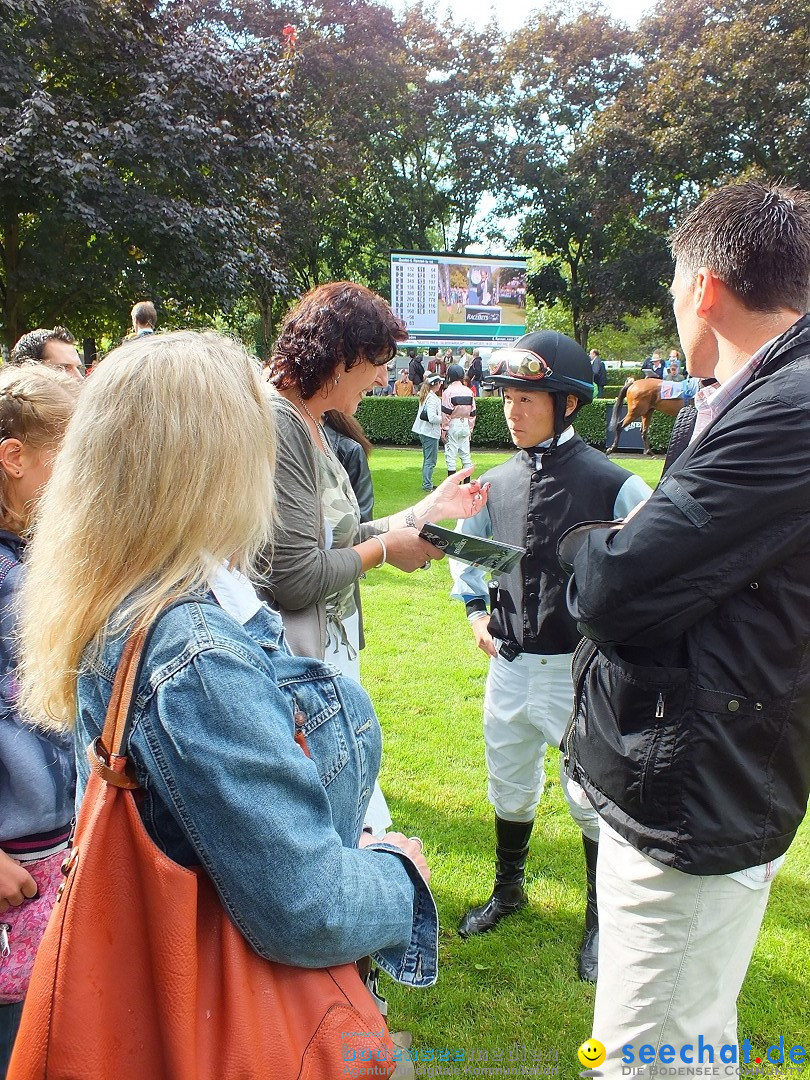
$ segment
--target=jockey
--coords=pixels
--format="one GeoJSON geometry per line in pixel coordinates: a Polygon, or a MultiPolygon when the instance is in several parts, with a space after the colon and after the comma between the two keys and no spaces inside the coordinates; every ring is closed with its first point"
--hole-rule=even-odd
{"type": "Polygon", "coordinates": [[[701,380],[695,377],[688,377],[681,380],[661,380],[659,395],[660,400],[666,400],[682,398],[685,405],[693,400],[701,385],[701,380]]]}
{"type": "MultiPolygon", "coordinates": [[[[586,520],[622,517],[650,494],[643,480],[612,463],[576,435],[571,423],[580,406],[593,400],[592,365],[585,351],[572,339],[552,331],[528,333],[512,347],[493,353],[502,373],[487,380],[503,388],[505,419],[518,451],[512,459],[484,474],[491,487],[487,506],[457,527],[466,534],[494,539],[527,548],[519,566],[488,585],[481,570],[451,559],[452,597],[464,602],[476,644],[491,658],[484,699],[484,737],[490,801],[495,811],[496,869],[493,893],[485,903],[466,912],[458,931],[464,937],[482,933],[529,903],[523,881],[534,817],[545,784],[544,761],[547,746],[558,747],[572,707],[571,659],[580,638],[565,603],[565,581],[556,558],[557,540],[570,525],[586,520]]],[[[588,885],[585,932],[579,959],[580,978],[596,980],[598,929],[595,887],[598,820],[578,786],[563,778],[563,791],[572,815],[583,832],[588,885]]]]}

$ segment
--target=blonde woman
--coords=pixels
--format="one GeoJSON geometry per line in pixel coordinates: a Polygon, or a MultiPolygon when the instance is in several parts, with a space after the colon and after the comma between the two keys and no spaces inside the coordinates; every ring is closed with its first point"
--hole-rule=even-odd
{"type": "Polygon", "coordinates": [[[260,602],[248,581],[258,552],[272,543],[275,502],[273,477],[275,433],[270,389],[261,383],[258,364],[237,344],[216,334],[185,331],[131,340],[107,356],[86,387],[43,502],[24,595],[22,700],[29,715],[62,732],[75,732],[80,799],[89,773],[83,747],[100,734],[124,640],[130,631],[157,618],[136,692],[137,706],[128,752],[141,786],[140,812],[149,836],[177,863],[205,868],[233,922],[258,953],[287,964],[314,968],[343,963],[383,950],[385,970],[405,982],[422,985],[435,981],[437,925],[420,844],[396,833],[359,850],[359,832],[381,754],[379,725],[362,688],[317,661],[292,657],[286,649],[279,617],[260,602]],[[311,760],[294,743],[294,709],[322,719],[308,734],[311,760]],[[334,748],[346,745],[346,760],[336,774],[334,748]]]}
{"type": "Polygon", "coordinates": [[[28,902],[40,892],[37,924],[43,929],[47,913],[41,906],[52,905],[72,819],[75,778],[72,748],[60,735],[37,732],[22,720],[17,709],[17,608],[22,579],[27,530],[77,398],[80,384],[43,364],[7,367],[0,375],[0,936],[3,940],[3,958],[0,969],[0,1076],[4,1076],[22,1010],[22,1001],[33,960],[30,938],[28,902]]]}

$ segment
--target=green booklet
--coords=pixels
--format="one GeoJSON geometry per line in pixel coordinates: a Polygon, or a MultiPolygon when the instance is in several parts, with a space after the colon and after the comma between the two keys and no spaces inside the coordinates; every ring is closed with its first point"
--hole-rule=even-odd
{"type": "Polygon", "coordinates": [[[488,539],[468,535],[427,522],[420,531],[420,536],[444,552],[448,556],[465,562],[474,566],[496,572],[507,572],[514,568],[525,553],[526,549],[488,539]]]}

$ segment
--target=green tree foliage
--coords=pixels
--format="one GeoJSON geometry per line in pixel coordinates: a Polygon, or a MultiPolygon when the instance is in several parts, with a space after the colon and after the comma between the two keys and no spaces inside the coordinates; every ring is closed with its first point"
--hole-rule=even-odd
{"type": "Polygon", "coordinates": [[[255,334],[262,352],[270,347],[275,324],[292,297],[325,280],[352,278],[387,293],[390,249],[466,249],[485,238],[482,208],[496,200],[499,219],[485,228],[535,255],[529,284],[539,321],[565,329],[587,346],[621,331],[626,319],[649,320],[649,335],[670,340],[674,330],[665,289],[672,269],[665,240],[672,225],[712,184],[752,174],[810,185],[810,112],[807,91],[810,0],[659,0],[635,32],[612,20],[591,0],[561,9],[550,0],[507,40],[494,24],[482,32],[438,18],[427,0],[419,0],[399,13],[381,0],[49,0],[0,0],[0,308],[5,341],[34,325],[63,321],[81,333],[121,335],[131,301],[151,295],[178,324],[211,320],[255,334]],[[284,44],[286,23],[297,28],[297,44],[284,44]]]}
{"type": "Polygon", "coordinates": [[[288,89],[289,74],[274,44],[254,38],[234,39],[216,20],[216,11],[171,0],[158,4],[152,0],[19,0],[0,4],[0,35],[6,55],[0,67],[0,280],[6,337],[10,342],[31,326],[73,321],[79,312],[85,330],[125,324],[128,304],[146,294],[169,301],[177,295],[180,307],[212,312],[233,302],[250,276],[272,281],[281,274],[270,253],[279,222],[278,176],[296,155],[295,116],[288,89]]]}
{"type": "Polygon", "coordinates": [[[603,118],[605,130],[613,129],[613,138],[623,143],[631,132],[640,150],[630,182],[641,189],[649,206],[657,203],[677,216],[706,188],[750,174],[810,186],[810,100],[808,96],[808,57],[810,53],[810,1],[801,0],[661,0],[637,29],[635,49],[642,62],[603,118]]]}
{"type": "Polygon", "coordinates": [[[663,280],[669,263],[662,236],[645,221],[643,200],[629,182],[635,166],[634,139],[617,140],[598,123],[601,113],[613,104],[633,73],[631,33],[596,8],[586,8],[572,17],[558,12],[540,13],[509,41],[504,62],[511,79],[511,113],[516,134],[506,166],[518,186],[501,201],[504,211],[521,214],[518,240],[546,256],[529,276],[529,289],[539,305],[549,305],[561,300],[571,312],[574,335],[585,348],[592,328],[620,324],[624,316],[664,302],[663,280]]]}
{"type": "MultiPolygon", "coordinates": [[[[410,7],[398,21],[389,8],[370,0],[319,0],[296,5],[292,10],[298,33],[295,91],[301,106],[317,169],[303,178],[293,172],[286,195],[287,208],[281,227],[279,250],[296,293],[327,280],[351,278],[388,292],[388,254],[391,249],[464,249],[474,238],[473,223],[484,193],[491,187],[491,162],[499,136],[500,83],[496,55],[499,39],[495,30],[479,33],[439,22],[419,6],[410,7]]],[[[279,16],[260,4],[241,10],[244,18],[264,35],[279,16]]]]}

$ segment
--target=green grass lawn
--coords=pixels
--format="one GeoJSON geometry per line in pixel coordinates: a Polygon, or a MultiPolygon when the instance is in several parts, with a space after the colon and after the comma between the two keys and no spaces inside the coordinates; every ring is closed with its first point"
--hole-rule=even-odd
{"type": "MultiPolygon", "coordinates": [[[[381,779],[397,829],[423,837],[441,922],[439,983],[428,991],[408,991],[386,980],[393,1028],[410,1028],[418,1048],[462,1047],[468,1052],[482,1048],[507,1054],[514,1045],[559,1052],[561,1077],[577,1076],[576,1048],[589,1036],[594,990],[576,979],[575,966],[581,934],[584,897],[584,871],[579,831],[568,816],[557,779],[557,751],[548,752],[547,788],[538,813],[528,867],[529,906],[489,934],[463,942],[455,931],[465,909],[488,898],[493,876],[493,814],[487,801],[480,714],[488,660],[475,648],[462,605],[450,601],[448,568],[444,562],[407,576],[388,566],[369,574],[362,586],[367,647],[362,658],[363,681],[377,707],[386,737],[381,779]]],[[[810,1043],[806,979],[810,964],[810,828],[806,821],[773,887],[768,912],[740,1002],[739,1031],[759,1053],[784,1035],[785,1046],[810,1043]]],[[[376,449],[371,457],[378,517],[411,504],[421,497],[421,451],[376,449]]],[[[615,458],[654,485],[664,459],[615,458]]],[[[507,458],[508,453],[474,453],[478,473],[507,458]]]]}

